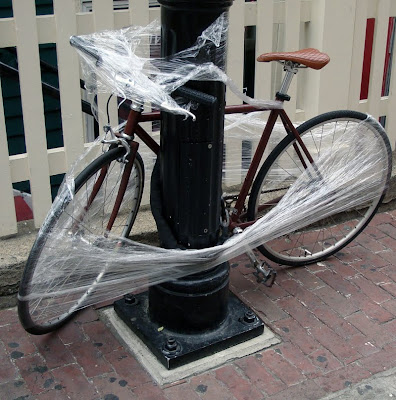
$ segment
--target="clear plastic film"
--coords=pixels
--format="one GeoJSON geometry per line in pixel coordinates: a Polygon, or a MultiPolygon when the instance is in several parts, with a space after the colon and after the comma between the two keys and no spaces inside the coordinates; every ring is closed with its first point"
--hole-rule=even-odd
{"type": "MultiPolygon", "coordinates": [[[[228,193],[239,189],[243,182],[253,157],[256,148],[266,125],[268,114],[265,110],[246,114],[231,114],[225,115],[224,130],[224,145],[223,168],[223,190],[228,193]]],[[[286,135],[285,128],[279,120],[275,125],[263,156],[263,161],[275,147],[286,135]]]]}
{"type": "MultiPolygon", "coordinates": [[[[223,190],[228,193],[234,192],[239,188],[243,182],[252,159],[253,155],[265,126],[268,115],[268,111],[259,111],[246,114],[233,114],[225,115],[224,128],[224,152],[222,170],[223,190]]],[[[140,143],[139,152],[144,160],[145,172],[145,187],[149,187],[152,169],[155,163],[156,156],[144,143],[140,143]]],[[[282,122],[276,122],[264,155],[265,158],[286,135],[282,122]]],[[[158,130],[150,133],[153,138],[159,143],[160,133],[158,130]]],[[[116,131],[122,130],[125,123],[114,129],[116,131]]],[[[147,204],[147,196],[144,196],[143,204],[147,204]]],[[[147,130],[150,131],[150,126],[146,126],[147,130]]]]}
{"type": "Polygon", "coordinates": [[[282,103],[276,101],[253,99],[241,92],[232,80],[226,74],[223,70],[226,66],[216,66],[211,60],[214,54],[220,60],[224,59],[226,36],[228,28],[228,21],[227,14],[222,14],[213,24],[203,31],[194,45],[167,58],[160,58],[160,25],[156,21],[144,27],[135,26],[113,31],[105,31],[71,38],[71,42],[76,48],[82,60],[82,70],[87,90],[92,94],[105,93],[112,93],[123,99],[129,99],[141,105],[150,102],[152,107],[187,116],[192,116],[188,109],[191,105],[187,100],[179,97],[173,98],[171,94],[190,80],[207,81],[222,81],[243,101],[262,109],[282,107],[282,103]],[[215,53],[210,49],[216,47],[215,53]]]}
{"type": "MultiPolygon", "coordinates": [[[[371,117],[364,121],[354,124],[337,122],[328,133],[320,126],[322,151],[314,164],[310,165],[289,185],[291,168],[279,168],[271,178],[271,182],[279,181],[284,190],[279,202],[262,217],[241,233],[233,235],[221,245],[199,250],[168,250],[135,242],[105,233],[105,227],[95,224],[95,212],[101,215],[106,211],[100,207],[88,211],[91,215],[86,219],[87,202],[92,192],[92,186],[86,185],[75,192],[74,180],[81,164],[92,158],[96,152],[101,152],[101,144],[97,142],[69,173],[39,234],[37,241],[40,245],[32,254],[32,262],[36,265],[29,294],[19,299],[31,302],[31,311],[36,310],[37,319],[55,317],[65,312],[108,300],[149,286],[206,270],[255,248],[260,245],[272,241],[308,226],[315,230],[315,222],[326,218],[366,207],[380,198],[386,187],[389,171],[389,149],[379,133],[382,129],[371,117]],[[338,137],[333,134],[340,129],[338,137]],[[327,137],[334,138],[329,143],[327,137]]],[[[335,224],[345,221],[345,216],[343,220],[336,220],[335,224]]],[[[318,133],[311,131],[312,138],[318,133]]]]}

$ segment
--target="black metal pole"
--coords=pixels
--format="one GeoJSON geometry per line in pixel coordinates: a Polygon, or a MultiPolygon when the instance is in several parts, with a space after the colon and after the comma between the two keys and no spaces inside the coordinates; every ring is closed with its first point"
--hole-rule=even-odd
{"type": "MultiPolygon", "coordinates": [[[[172,227],[179,242],[187,248],[198,248],[209,247],[217,244],[219,227],[224,127],[225,85],[221,82],[190,81],[187,86],[211,95],[218,99],[214,106],[199,105],[195,112],[198,121],[184,121],[182,117],[164,113],[161,129],[161,175],[163,199],[165,216],[172,227]]],[[[233,0],[159,0],[161,7],[162,41],[162,56],[169,56],[194,44],[198,36],[232,5],[233,0]]],[[[225,42],[218,49],[214,44],[198,55],[195,61],[202,62],[212,62],[221,68],[225,69],[225,42]]]]}
{"type": "MultiPolygon", "coordinates": [[[[223,82],[201,81],[190,81],[186,86],[214,96],[218,101],[212,106],[199,104],[194,111],[197,118],[195,122],[167,113],[163,113],[161,131],[160,175],[162,191],[163,214],[179,244],[186,248],[201,248],[214,246],[218,243],[220,226],[221,194],[224,124],[225,88],[223,82]]],[[[179,332],[197,332],[217,327],[227,316],[229,269],[228,263],[224,263],[213,270],[176,281],[153,287],[149,289],[149,308],[150,316],[153,320],[179,332]]],[[[200,34],[231,6],[233,0],[160,0],[161,8],[162,40],[162,56],[169,56],[193,45],[200,34]]],[[[214,44],[202,54],[198,54],[198,62],[212,62],[223,69],[225,65],[225,42],[218,49],[214,44]]]]}
{"type": "MultiPolygon", "coordinates": [[[[214,101],[204,101],[192,109],[197,118],[195,122],[163,111],[161,118],[161,147],[159,159],[154,169],[151,184],[151,205],[163,246],[168,248],[179,247],[188,249],[212,247],[219,243],[220,235],[221,195],[224,125],[225,86],[222,82],[206,81],[189,81],[185,87],[210,95],[214,101]]],[[[149,288],[149,292],[115,302],[115,310],[127,325],[139,336],[165,366],[172,368],[260,335],[264,328],[263,322],[235,296],[229,292],[229,266],[228,261],[210,270],[149,288]]],[[[158,0],[161,5],[162,33],[162,56],[169,56],[194,44],[198,36],[231,6],[233,0],[158,0]]],[[[220,68],[225,68],[225,42],[218,49],[215,45],[205,47],[205,51],[198,55],[198,62],[212,62],[220,68]]],[[[183,88],[178,94],[189,92],[183,88]]]]}

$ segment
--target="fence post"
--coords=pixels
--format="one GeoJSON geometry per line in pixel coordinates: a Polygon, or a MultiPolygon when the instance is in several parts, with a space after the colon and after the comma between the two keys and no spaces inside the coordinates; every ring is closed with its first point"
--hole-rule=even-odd
{"type": "Polygon", "coordinates": [[[311,5],[311,21],[307,30],[308,46],[315,47],[329,54],[331,60],[329,64],[321,71],[308,70],[306,86],[304,92],[304,97],[310,100],[305,106],[306,114],[307,119],[319,113],[348,107],[348,99],[349,81],[351,72],[353,40],[355,13],[357,5],[355,0],[314,0],[311,5]]]}

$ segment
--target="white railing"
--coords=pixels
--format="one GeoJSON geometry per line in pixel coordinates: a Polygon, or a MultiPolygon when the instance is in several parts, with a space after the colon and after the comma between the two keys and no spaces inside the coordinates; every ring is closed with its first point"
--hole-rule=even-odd
{"type": "MultiPolygon", "coordinates": [[[[71,35],[88,33],[99,30],[119,28],[130,24],[143,25],[160,18],[160,8],[149,8],[149,0],[129,0],[129,9],[113,10],[113,0],[92,0],[92,12],[76,12],[75,1],[54,0],[54,15],[36,16],[34,0],[23,1],[13,0],[13,17],[0,19],[0,48],[16,46],[17,50],[26,147],[26,153],[13,156],[8,155],[3,103],[0,95],[0,182],[1,188],[0,237],[17,233],[17,226],[13,198],[12,183],[29,180],[31,188],[35,226],[40,226],[51,204],[49,176],[63,173],[84,149],[85,125],[81,110],[81,91],[79,85],[79,63],[76,52],[67,44],[71,35]],[[47,150],[39,58],[39,44],[56,42],[64,147],[47,150]]],[[[396,16],[396,2],[392,0],[260,0],[246,3],[242,0],[235,0],[230,12],[230,22],[228,64],[228,73],[239,86],[243,87],[244,26],[256,26],[256,55],[269,51],[284,50],[295,50],[305,47],[315,47],[330,54],[332,62],[321,72],[308,70],[303,71],[291,88],[292,101],[287,104],[287,110],[295,121],[302,121],[324,111],[347,108],[368,112],[376,117],[386,116],[386,128],[394,146],[396,139],[396,113],[390,111],[396,109],[396,74],[392,74],[389,97],[380,97],[389,17],[396,16]],[[363,101],[359,99],[367,18],[376,18],[374,43],[368,99],[363,101]]],[[[256,66],[255,97],[270,98],[280,78],[280,69],[276,66],[262,63],[256,66]]],[[[227,101],[230,105],[240,102],[229,94],[227,101]]]]}

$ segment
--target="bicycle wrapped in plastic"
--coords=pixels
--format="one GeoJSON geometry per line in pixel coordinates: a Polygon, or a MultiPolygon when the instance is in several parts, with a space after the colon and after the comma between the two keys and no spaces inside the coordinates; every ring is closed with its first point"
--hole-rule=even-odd
{"type": "MultiPolygon", "coordinates": [[[[106,126],[104,135],[96,140],[67,173],[59,192],[34,244],[23,275],[18,296],[19,315],[24,328],[31,333],[40,334],[54,330],[66,322],[78,309],[126,294],[138,289],[209,269],[246,252],[255,260],[253,249],[259,249],[264,256],[276,262],[289,265],[303,265],[325,259],[351,242],[365,227],[374,215],[384,196],[389,183],[391,168],[391,148],[385,132],[375,118],[353,111],[335,111],[318,116],[295,128],[282,108],[291,79],[301,65],[321,69],[329,61],[324,54],[311,49],[290,53],[268,53],[262,61],[281,60],[287,73],[275,101],[253,100],[241,92],[224,72],[213,64],[201,61],[210,46],[220,46],[228,28],[226,18],[221,17],[204,31],[193,46],[166,59],[151,57],[158,45],[159,28],[156,24],[71,38],[71,42],[82,57],[83,71],[87,89],[93,93],[111,93],[126,101],[132,101],[127,121],[116,128],[106,126]],[[159,113],[142,113],[145,104],[187,118],[194,118],[194,109],[202,102],[211,100],[201,93],[182,87],[188,80],[216,80],[224,82],[247,103],[246,110],[271,110],[266,124],[253,113],[226,120],[226,130],[237,127],[244,130],[263,125],[263,134],[239,195],[224,195],[223,229],[228,237],[222,245],[198,250],[165,249],[131,241],[128,237],[136,217],[143,192],[144,166],[134,136],[139,137],[154,153],[158,153],[159,146],[138,123],[159,118],[159,113]],[[283,137],[274,140],[271,132],[279,127],[283,129],[283,137]],[[261,162],[270,137],[273,141],[266,158],[261,162]],[[313,65],[318,56],[321,61],[313,65]],[[282,124],[275,123],[279,117],[282,124]]],[[[256,266],[264,275],[268,272],[260,265],[256,266]]]]}

